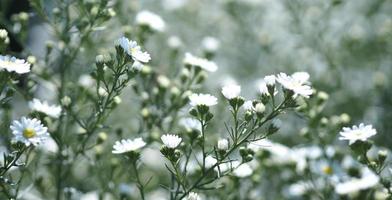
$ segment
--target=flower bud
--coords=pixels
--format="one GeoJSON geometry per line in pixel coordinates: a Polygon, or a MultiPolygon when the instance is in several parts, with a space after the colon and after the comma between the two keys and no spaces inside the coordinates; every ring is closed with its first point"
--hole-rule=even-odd
{"type": "Polygon", "coordinates": [[[381,165],[383,164],[387,157],[388,153],[386,150],[382,150],[378,151],[378,160],[381,165]]]}
{"type": "Polygon", "coordinates": [[[228,150],[229,146],[229,143],[227,139],[221,139],[219,140],[218,141],[217,146],[219,150],[224,151],[228,150]]]}
{"type": "Polygon", "coordinates": [[[71,103],[72,102],[70,97],[68,96],[64,96],[61,100],[61,104],[66,107],[68,107],[71,103]]]}
{"type": "Polygon", "coordinates": [[[265,109],[265,108],[264,104],[260,103],[257,103],[255,106],[255,111],[257,114],[261,114],[264,113],[265,109]]]}

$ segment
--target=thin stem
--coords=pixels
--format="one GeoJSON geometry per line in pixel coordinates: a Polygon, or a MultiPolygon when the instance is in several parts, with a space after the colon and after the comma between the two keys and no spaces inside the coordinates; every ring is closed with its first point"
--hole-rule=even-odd
{"type": "Polygon", "coordinates": [[[142,185],[139,175],[139,172],[138,171],[136,161],[137,163],[136,159],[135,161],[132,161],[132,166],[135,173],[138,187],[141,197],[142,200],[145,200],[144,189],[143,183],[142,185]]]}

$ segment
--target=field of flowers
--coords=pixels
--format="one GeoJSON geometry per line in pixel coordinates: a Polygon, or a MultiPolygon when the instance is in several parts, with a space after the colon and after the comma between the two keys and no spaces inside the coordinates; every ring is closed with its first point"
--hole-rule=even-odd
{"type": "Polygon", "coordinates": [[[392,122],[392,1],[387,0],[37,0],[0,0],[0,200],[252,200],[308,199],[333,200],[343,199],[368,200],[392,200],[392,122]]]}

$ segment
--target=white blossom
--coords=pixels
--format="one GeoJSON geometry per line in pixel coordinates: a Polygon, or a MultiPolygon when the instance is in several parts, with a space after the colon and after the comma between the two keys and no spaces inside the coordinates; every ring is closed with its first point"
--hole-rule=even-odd
{"type": "Polygon", "coordinates": [[[209,36],[205,37],[204,37],[202,41],[202,45],[205,50],[209,52],[215,52],[219,49],[220,45],[219,39],[218,41],[216,38],[209,36]]]}
{"type": "Polygon", "coordinates": [[[377,131],[371,126],[373,125],[365,125],[362,123],[358,126],[354,125],[352,128],[344,127],[340,133],[341,137],[338,138],[341,140],[349,140],[349,143],[350,145],[354,143],[358,140],[363,141],[365,141],[370,137],[374,135],[376,135],[377,131]]]}
{"type": "Polygon", "coordinates": [[[179,122],[180,125],[186,129],[190,130],[188,131],[195,130],[201,131],[201,123],[197,120],[193,118],[182,118],[179,122]]]}
{"type": "Polygon", "coordinates": [[[38,99],[34,99],[28,103],[29,106],[31,110],[40,112],[45,114],[49,116],[54,118],[58,118],[60,116],[61,112],[62,111],[61,106],[51,105],[47,104],[49,103],[45,101],[41,101],[38,99]]]}
{"type": "Polygon", "coordinates": [[[267,75],[269,76],[265,76],[264,79],[264,80],[267,86],[271,86],[275,85],[275,79],[276,79],[275,75],[267,75]]]}
{"type": "Polygon", "coordinates": [[[294,97],[296,97],[298,95],[308,98],[313,92],[311,87],[310,86],[305,84],[303,77],[298,78],[295,78],[291,76],[289,76],[284,73],[280,73],[277,77],[277,81],[285,88],[294,92],[294,97]]]}
{"type": "Polygon", "coordinates": [[[32,119],[24,117],[23,117],[19,120],[15,120],[13,121],[11,126],[10,127],[14,136],[13,140],[21,142],[28,146],[31,144],[35,146],[36,146],[44,141],[49,137],[49,133],[46,131],[49,129],[42,124],[40,120],[34,118],[32,119]]]}
{"type": "Polygon", "coordinates": [[[194,192],[190,192],[185,199],[186,200],[201,200],[201,198],[198,194],[194,192]]]}
{"type": "Polygon", "coordinates": [[[194,107],[199,105],[212,106],[217,104],[217,98],[209,94],[193,94],[189,96],[190,104],[191,106],[195,106],[194,107]]]}
{"type": "Polygon", "coordinates": [[[137,13],[135,21],[137,25],[146,26],[155,31],[161,32],[165,30],[165,23],[163,19],[158,15],[152,12],[147,10],[140,11],[142,12],[137,13]]]}
{"type": "Polygon", "coordinates": [[[22,59],[18,59],[12,56],[6,55],[7,56],[0,55],[0,71],[3,70],[5,70],[9,72],[15,72],[19,74],[22,74],[30,72],[30,64],[24,60],[22,59]]]}
{"type": "Polygon", "coordinates": [[[236,168],[233,172],[234,175],[238,177],[243,178],[249,176],[253,173],[253,169],[251,168],[249,164],[245,163],[246,164],[243,164],[236,168]]]}
{"type": "Polygon", "coordinates": [[[150,55],[146,52],[144,52],[142,51],[140,46],[138,45],[136,41],[129,40],[129,39],[125,37],[120,37],[115,43],[115,44],[120,46],[129,56],[131,56],[134,61],[139,61],[137,62],[146,63],[150,61],[151,59],[150,55]]]}
{"type": "Polygon", "coordinates": [[[173,148],[175,148],[180,144],[182,140],[183,139],[178,136],[173,134],[166,134],[161,136],[161,141],[162,139],[163,144],[169,148],[175,149],[173,148]]]}
{"type": "Polygon", "coordinates": [[[120,154],[129,152],[136,151],[140,149],[146,145],[142,138],[137,138],[132,140],[130,139],[123,139],[119,141],[116,141],[113,147],[112,153],[115,154],[120,154]]]}
{"type": "Polygon", "coordinates": [[[194,56],[190,53],[186,53],[185,56],[184,61],[183,59],[184,64],[194,66],[199,67],[207,71],[211,72],[215,72],[218,68],[218,66],[213,62],[203,58],[201,58],[194,56]]]}
{"type": "Polygon", "coordinates": [[[223,87],[222,88],[222,93],[224,96],[226,98],[230,100],[231,99],[238,97],[241,91],[241,86],[233,84],[229,84],[231,85],[227,85],[223,87]]]}
{"type": "Polygon", "coordinates": [[[379,182],[379,177],[368,169],[364,168],[362,171],[362,176],[359,178],[353,178],[345,182],[342,182],[335,185],[335,189],[336,193],[341,194],[341,195],[353,193],[376,186],[379,182]]]}

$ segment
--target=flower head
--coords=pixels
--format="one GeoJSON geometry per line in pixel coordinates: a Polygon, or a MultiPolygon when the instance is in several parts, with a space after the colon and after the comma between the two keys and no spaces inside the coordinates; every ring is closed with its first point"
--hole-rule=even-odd
{"type": "Polygon", "coordinates": [[[227,139],[222,139],[218,140],[217,146],[219,150],[228,150],[229,146],[229,143],[227,139]]]}
{"type": "Polygon", "coordinates": [[[190,101],[190,105],[193,106],[203,105],[208,106],[212,106],[217,104],[217,98],[209,94],[193,94],[189,96],[190,101]]]}
{"type": "Polygon", "coordinates": [[[216,38],[208,36],[208,37],[203,38],[202,43],[203,48],[207,51],[210,52],[216,52],[219,48],[220,44],[219,40],[216,39],[216,38]]]}
{"type": "Polygon", "coordinates": [[[146,26],[155,31],[161,32],[165,30],[165,23],[162,18],[158,15],[149,11],[145,10],[141,11],[142,12],[137,13],[136,18],[135,20],[138,25],[146,26]]]}
{"type": "Polygon", "coordinates": [[[188,200],[201,200],[200,196],[196,193],[194,192],[190,192],[185,199],[188,200]]]}
{"type": "Polygon", "coordinates": [[[138,45],[136,41],[129,40],[129,39],[125,37],[121,37],[116,41],[116,45],[120,46],[129,56],[131,56],[134,61],[143,62],[141,63],[146,63],[151,59],[150,55],[146,52],[144,52],[142,51],[140,46],[138,45]]]}
{"type": "Polygon", "coordinates": [[[264,77],[264,82],[265,82],[267,86],[271,86],[275,85],[275,78],[276,80],[275,75],[269,75],[264,77]]]}
{"type": "Polygon", "coordinates": [[[305,79],[304,74],[300,75],[295,75],[295,77],[286,75],[285,73],[281,73],[277,76],[277,80],[285,89],[290,90],[293,92],[294,92],[294,97],[298,95],[302,96],[306,98],[307,98],[313,93],[312,88],[308,85],[306,85],[306,81],[304,81],[305,79]]]}
{"type": "Polygon", "coordinates": [[[190,53],[186,53],[185,56],[184,61],[183,59],[184,64],[193,66],[197,67],[201,67],[200,68],[210,72],[215,72],[218,68],[218,66],[213,62],[203,58],[201,58],[194,56],[190,53]]]}
{"type": "Polygon", "coordinates": [[[136,151],[140,149],[146,145],[142,138],[137,138],[132,140],[130,139],[123,139],[120,141],[116,141],[113,147],[112,153],[115,154],[119,154],[136,151]]]}
{"type": "Polygon", "coordinates": [[[349,143],[350,145],[354,143],[358,140],[363,141],[365,141],[370,137],[374,135],[376,135],[377,131],[371,126],[373,125],[364,125],[362,122],[359,126],[355,126],[355,124],[352,128],[344,127],[340,133],[341,137],[338,138],[341,140],[349,140],[349,143]]]}
{"type": "Polygon", "coordinates": [[[58,118],[60,115],[62,110],[60,106],[53,105],[49,105],[46,101],[41,101],[38,99],[34,99],[28,103],[29,106],[31,110],[40,112],[45,114],[49,116],[54,118],[58,118]]]}
{"type": "Polygon", "coordinates": [[[31,119],[24,117],[23,117],[19,120],[20,121],[16,120],[13,121],[11,126],[10,127],[14,136],[14,140],[16,141],[23,142],[28,147],[31,143],[35,146],[39,144],[49,137],[49,132],[48,134],[47,129],[43,124],[42,125],[40,120],[36,119],[35,118],[31,119]]]}
{"type": "Polygon", "coordinates": [[[230,100],[230,99],[234,99],[234,98],[238,97],[241,91],[241,86],[233,84],[229,85],[227,85],[222,88],[222,93],[224,96],[226,98],[230,100]]]}
{"type": "Polygon", "coordinates": [[[10,72],[15,72],[19,74],[22,74],[30,72],[30,64],[24,60],[22,59],[18,59],[12,56],[6,55],[7,56],[0,55],[0,71],[2,70],[6,70],[10,72]]]}
{"type": "Polygon", "coordinates": [[[183,139],[178,136],[173,134],[165,134],[167,135],[163,135],[162,134],[161,139],[165,146],[169,147],[167,148],[171,148],[173,149],[177,147],[181,142],[182,140],[183,139]]]}
{"type": "Polygon", "coordinates": [[[253,173],[253,169],[249,166],[251,165],[245,163],[245,164],[240,165],[240,166],[233,171],[234,175],[238,177],[243,178],[249,176],[253,173]]]}

